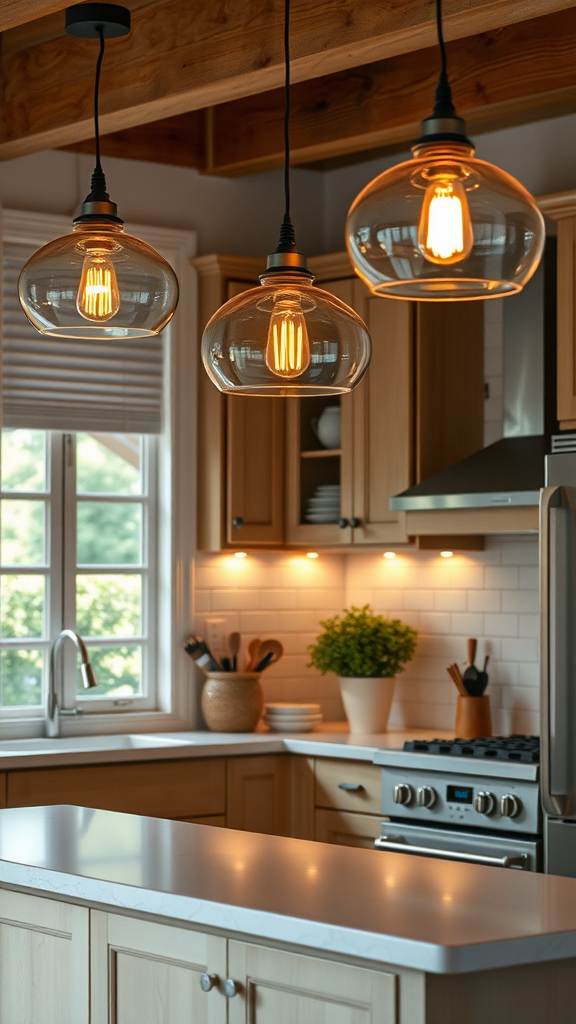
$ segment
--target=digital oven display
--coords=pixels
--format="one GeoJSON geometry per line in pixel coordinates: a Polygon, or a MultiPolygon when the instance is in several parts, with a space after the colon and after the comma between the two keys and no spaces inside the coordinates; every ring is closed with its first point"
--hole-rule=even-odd
{"type": "Polygon", "coordinates": [[[473,789],[470,787],[455,786],[449,785],[447,788],[447,801],[451,803],[464,804],[472,804],[473,800],[473,789]]]}

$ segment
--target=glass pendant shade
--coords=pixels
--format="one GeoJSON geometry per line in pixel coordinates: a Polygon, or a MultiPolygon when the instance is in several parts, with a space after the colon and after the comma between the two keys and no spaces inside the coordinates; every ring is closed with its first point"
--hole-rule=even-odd
{"type": "Polygon", "coordinates": [[[458,142],[436,141],[413,147],[414,159],[395,166],[372,181],[358,196],[349,211],[346,230],[346,242],[350,258],[358,274],[374,293],[404,299],[451,300],[495,297],[518,292],[532,276],[540,261],[545,239],[544,220],[532,196],[511,176],[493,165],[475,158],[473,145],[458,142]]]}
{"type": "Polygon", "coordinates": [[[361,379],[369,364],[371,352],[370,337],[363,322],[351,308],[328,292],[314,286],[309,272],[285,270],[281,273],[263,273],[259,287],[243,292],[223,305],[209,321],[202,338],[202,358],[209,376],[219,390],[236,394],[271,396],[301,396],[341,394],[351,391],[361,379]]]}
{"type": "Polygon", "coordinates": [[[172,317],[178,301],[178,284],[173,269],[160,253],[146,243],[124,232],[121,225],[103,217],[77,222],[72,232],[45,245],[33,255],[24,268],[19,278],[19,295],[21,304],[29,320],[44,335],[71,338],[139,338],[158,334],[172,317]]]}

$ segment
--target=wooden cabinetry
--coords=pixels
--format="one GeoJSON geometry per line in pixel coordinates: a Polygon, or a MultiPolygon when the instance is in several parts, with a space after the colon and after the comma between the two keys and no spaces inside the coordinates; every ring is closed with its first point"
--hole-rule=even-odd
{"type": "Polygon", "coordinates": [[[227,827],[240,830],[278,835],[290,835],[290,770],[289,759],[282,755],[261,755],[252,757],[240,757],[228,760],[227,775],[227,800],[226,823],[227,827]]]}
{"type": "Polygon", "coordinates": [[[378,766],[365,762],[316,758],[316,781],[315,802],[317,807],[335,808],[347,811],[380,814],[382,799],[382,771],[378,766]]]}
{"type": "Polygon", "coordinates": [[[6,773],[0,772],[0,807],[7,807],[6,798],[6,773]]]}
{"type": "Polygon", "coordinates": [[[374,850],[374,841],[381,833],[381,816],[366,814],[348,813],[340,811],[334,811],[317,808],[315,812],[315,826],[314,839],[319,842],[369,849],[374,850]]]}
{"type": "Polygon", "coordinates": [[[558,222],[557,280],[557,415],[561,430],[576,430],[576,227],[576,190],[556,195],[540,197],[538,201],[540,208],[545,215],[558,222]]]}
{"type": "Polygon", "coordinates": [[[90,1018],[89,1001],[89,912],[86,908],[0,889],[0,1021],[4,1024],[87,1024],[90,1018]]]}
{"type": "Polygon", "coordinates": [[[397,976],[392,973],[379,972],[234,941],[229,941],[229,976],[241,983],[239,995],[230,1001],[229,1024],[293,1024],[298,1021],[307,1024],[323,1024],[327,1021],[336,1021],[340,1024],[396,1024],[397,976]]]}
{"type": "Polygon", "coordinates": [[[175,818],[196,818],[207,815],[224,815],[226,805],[225,778],[225,761],[222,757],[176,761],[128,763],[107,765],[36,769],[10,772],[8,780],[8,803],[9,807],[66,803],[158,817],[175,818]]]}
{"type": "MultiPolygon", "coordinates": [[[[318,284],[354,308],[366,323],[373,342],[372,363],[364,379],[350,396],[280,400],[220,395],[199,366],[199,547],[205,551],[234,547],[318,547],[341,548],[400,543],[408,541],[407,515],[389,510],[389,497],[483,446],[483,303],[418,304],[374,297],[353,272],[346,253],[312,258],[309,263],[318,284]],[[327,523],[310,522],[310,502],[321,485],[340,485],[340,514],[327,523]],[[326,406],[341,404],[341,446],[327,451],[316,437],[314,424],[326,406]]],[[[200,278],[200,330],[225,299],[256,283],[262,264],[251,258],[208,256],[193,261],[200,278]]]]}
{"type": "Polygon", "coordinates": [[[217,989],[205,994],[200,987],[200,977],[203,972],[216,974],[220,978],[226,977],[226,939],[200,932],[123,916],[93,911],[91,925],[91,1024],[191,1024],[227,1024],[226,1000],[217,989]]]}

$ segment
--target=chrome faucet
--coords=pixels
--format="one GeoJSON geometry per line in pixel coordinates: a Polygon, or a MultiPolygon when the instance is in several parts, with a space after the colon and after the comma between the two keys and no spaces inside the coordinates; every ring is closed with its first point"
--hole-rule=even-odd
{"type": "Polygon", "coordinates": [[[62,689],[62,677],[57,681],[57,655],[65,639],[70,639],[74,644],[81,657],[80,671],[83,685],[86,689],[93,688],[98,685],[85,643],[77,633],[66,628],[59,634],[54,643],[51,651],[50,660],[48,702],[45,735],[52,738],[59,736],[60,732],[60,717],[76,717],[84,714],[83,710],[75,706],[69,709],[60,706],[59,699],[63,700],[62,689]]]}

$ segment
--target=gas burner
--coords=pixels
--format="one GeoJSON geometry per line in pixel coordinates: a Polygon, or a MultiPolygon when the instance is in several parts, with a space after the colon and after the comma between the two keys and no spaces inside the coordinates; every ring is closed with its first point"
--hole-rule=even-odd
{"type": "Polygon", "coordinates": [[[444,740],[439,739],[406,741],[403,746],[404,751],[459,757],[473,757],[478,759],[530,763],[539,763],[540,739],[534,736],[515,735],[508,737],[497,737],[466,739],[459,738],[444,740]]]}

